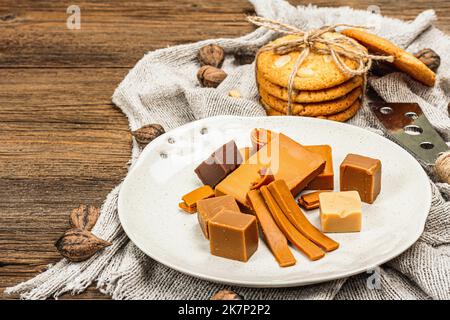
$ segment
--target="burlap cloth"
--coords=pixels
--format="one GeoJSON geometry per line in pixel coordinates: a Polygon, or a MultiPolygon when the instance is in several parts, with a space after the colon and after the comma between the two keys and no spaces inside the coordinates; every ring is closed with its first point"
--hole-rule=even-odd
{"type": "MultiPolygon", "coordinates": [[[[229,53],[242,46],[262,45],[277,36],[272,32],[258,28],[253,32],[240,38],[210,40],[158,50],[145,55],[128,74],[113,94],[113,102],[127,115],[132,131],[147,123],[161,123],[166,131],[194,120],[222,114],[246,116],[260,116],[265,114],[258,102],[254,76],[254,65],[236,65],[231,55],[227,56],[224,67],[229,76],[217,89],[199,87],[196,77],[198,66],[196,55],[201,46],[212,43],[220,44],[229,53]],[[242,99],[230,98],[227,92],[236,88],[243,95],[242,99]]],[[[8,289],[7,293],[19,293],[24,299],[42,299],[68,292],[75,294],[82,292],[92,283],[96,283],[100,290],[116,299],[206,299],[224,286],[190,277],[168,268],[143,254],[125,235],[118,220],[117,205],[119,185],[109,194],[102,207],[101,216],[93,232],[102,238],[111,241],[113,245],[83,263],[70,263],[64,259],[33,279],[8,289]]],[[[249,299],[450,299],[450,204],[447,200],[450,196],[450,185],[435,183],[434,177],[430,176],[432,188],[432,205],[424,232],[418,241],[403,254],[380,267],[380,284],[374,288],[367,285],[370,274],[362,274],[348,278],[311,286],[282,289],[268,289],[230,288],[249,299]]],[[[282,0],[252,0],[258,15],[282,21],[306,29],[339,23],[346,23],[371,26],[376,33],[413,52],[425,47],[431,47],[443,58],[438,74],[438,82],[434,88],[426,88],[401,73],[396,73],[376,79],[370,79],[370,85],[388,102],[412,101],[419,102],[429,120],[448,142],[450,135],[450,121],[446,111],[450,96],[450,38],[431,25],[436,18],[433,11],[424,11],[412,23],[388,18],[365,11],[359,11],[348,8],[318,8],[314,6],[304,6],[294,7],[282,0]]],[[[366,104],[349,123],[383,134],[366,104]]],[[[134,141],[131,162],[136,162],[140,152],[134,141]]]]}

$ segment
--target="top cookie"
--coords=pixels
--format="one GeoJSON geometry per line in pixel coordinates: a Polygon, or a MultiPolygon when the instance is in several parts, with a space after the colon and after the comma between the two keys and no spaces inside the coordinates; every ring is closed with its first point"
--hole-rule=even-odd
{"type": "MultiPolygon", "coordinates": [[[[335,63],[330,55],[324,55],[313,52],[310,53],[298,70],[293,85],[294,89],[299,90],[318,90],[330,88],[339,85],[352,78],[352,75],[342,72],[335,63]]],[[[296,60],[301,53],[297,51],[284,55],[280,55],[276,54],[272,51],[264,51],[259,54],[256,62],[257,70],[264,78],[273,83],[283,87],[287,87],[290,75],[296,60]]],[[[344,57],[342,57],[342,61],[351,69],[356,69],[358,66],[358,62],[344,57]]],[[[288,35],[280,38],[271,43],[279,43],[284,41],[298,39],[300,36],[292,35],[288,35]]],[[[326,38],[333,38],[346,37],[338,33],[329,32],[322,35],[326,38]]]]}
{"type": "Polygon", "coordinates": [[[379,54],[390,55],[394,57],[393,65],[406,73],[418,81],[428,86],[434,86],[436,78],[436,74],[422,62],[413,55],[405,51],[389,41],[360,29],[347,29],[342,31],[343,34],[356,40],[368,48],[369,50],[379,54]]]}

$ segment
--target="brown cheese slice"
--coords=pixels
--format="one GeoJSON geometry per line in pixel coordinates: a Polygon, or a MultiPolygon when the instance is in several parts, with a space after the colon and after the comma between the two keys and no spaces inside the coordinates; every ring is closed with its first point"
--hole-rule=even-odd
{"type": "Polygon", "coordinates": [[[197,208],[196,206],[192,206],[192,207],[187,206],[185,202],[180,202],[179,204],[179,208],[180,208],[187,213],[193,214],[193,213],[197,212],[197,208]]]}
{"type": "Polygon", "coordinates": [[[319,194],[325,192],[331,192],[327,190],[320,190],[322,191],[317,191],[306,194],[303,194],[298,200],[298,204],[300,205],[307,210],[309,210],[319,208],[319,194]]]}
{"type": "Polygon", "coordinates": [[[275,199],[283,212],[295,228],[310,240],[328,252],[335,250],[339,247],[340,244],[328,237],[310,223],[303,213],[290,192],[285,181],[281,180],[277,180],[268,185],[268,189],[275,199]]]}
{"type": "Polygon", "coordinates": [[[264,238],[273,255],[281,267],[288,267],[296,264],[296,260],[290,249],[286,238],[275,222],[270,213],[259,190],[253,190],[248,193],[248,199],[249,199],[257,218],[263,232],[264,238]]]}
{"type": "Polygon", "coordinates": [[[205,185],[203,186],[198,188],[186,194],[182,197],[182,199],[186,206],[191,208],[196,206],[197,201],[209,198],[214,197],[214,191],[209,185],[205,185]]]}
{"type": "Polygon", "coordinates": [[[246,200],[247,193],[249,192],[254,182],[260,179],[260,170],[266,168],[270,169],[276,179],[282,179],[286,181],[292,194],[296,195],[302,190],[318,175],[322,172],[325,166],[325,160],[318,154],[309,151],[293,140],[282,134],[280,134],[275,137],[266,145],[242,164],[234,171],[218,184],[215,189],[216,196],[225,195],[225,194],[233,196],[236,200],[245,206],[249,206],[246,200]]]}

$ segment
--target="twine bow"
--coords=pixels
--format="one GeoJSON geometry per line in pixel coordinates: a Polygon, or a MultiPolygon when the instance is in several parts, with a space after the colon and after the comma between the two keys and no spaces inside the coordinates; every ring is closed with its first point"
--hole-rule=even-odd
{"type": "Polygon", "coordinates": [[[336,32],[336,28],[341,27],[366,28],[366,27],[347,24],[337,24],[330,26],[324,26],[318,29],[304,31],[295,27],[277,21],[256,16],[248,16],[248,21],[258,26],[288,35],[297,35],[297,39],[282,41],[278,43],[270,43],[264,46],[259,50],[258,55],[264,51],[272,51],[276,54],[280,55],[284,55],[294,51],[299,51],[300,53],[295,62],[288,81],[288,102],[287,115],[291,114],[294,81],[296,74],[308,55],[313,51],[323,55],[330,55],[338,68],[343,72],[352,76],[363,75],[365,89],[367,81],[366,75],[371,67],[373,60],[393,62],[394,58],[391,56],[384,56],[368,54],[367,50],[359,44],[356,40],[346,37],[331,37],[327,39],[324,34],[330,32],[336,32]],[[343,60],[345,58],[358,62],[358,67],[355,69],[350,68],[343,60]]]}

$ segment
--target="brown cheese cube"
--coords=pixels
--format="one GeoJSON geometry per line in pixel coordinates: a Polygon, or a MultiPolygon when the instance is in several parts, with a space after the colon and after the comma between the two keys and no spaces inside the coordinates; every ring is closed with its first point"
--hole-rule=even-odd
{"type": "Polygon", "coordinates": [[[198,215],[197,216],[199,224],[203,233],[208,240],[209,236],[208,229],[208,224],[211,219],[220,211],[224,209],[230,210],[236,213],[240,213],[239,207],[235,199],[231,196],[222,196],[198,201],[197,206],[198,215]]]}
{"type": "Polygon", "coordinates": [[[348,154],[340,166],[340,191],[351,191],[353,190],[358,191],[362,201],[368,203],[373,203],[380,192],[381,188],[381,161],[379,160],[355,154],[348,154]]]}
{"type": "Polygon", "coordinates": [[[244,214],[237,214],[228,210],[223,210],[210,220],[209,225],[210,248],[211,254],[230,259],[246,262],[258,248],[258,228],[255,216],[244,214]]]}

